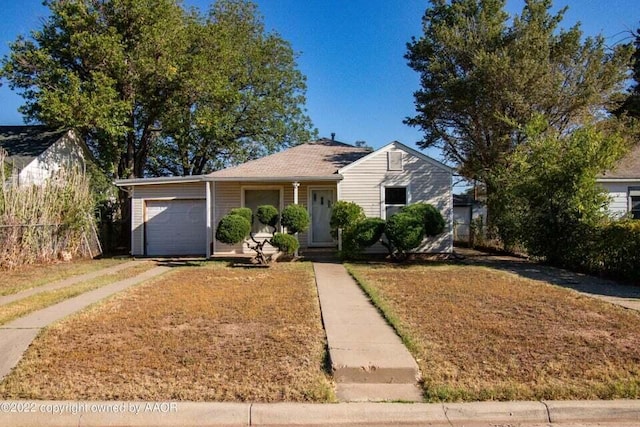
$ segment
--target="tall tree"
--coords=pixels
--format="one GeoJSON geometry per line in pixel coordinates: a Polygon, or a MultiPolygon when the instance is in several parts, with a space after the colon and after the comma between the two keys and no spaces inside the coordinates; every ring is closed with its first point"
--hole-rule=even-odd
{"type": "Polygon", "coordinates": [[[309,137],[310,123],[302,108],[304,101],[304,78],[297,69],[290,46],[275,34],[265,34],[255,6],[246,0],[219,0],[207,19],[195,11],[186,12],[178,0],[49,0],[45,2],[52,13],[29,38],[21,37],[11,45],[11,54],[3,59],[0,75],[15,89],[21,90],[26,102],[21,109],[28,120],[55,126],[73,126],[82,132],[104,170],[115,178],[134,178],[158,173],[183,174],[201,173],[228,163],[276,150],[281,144],[292,144],[309,137]]]}
{"type": "Polygon", "coordinates": [[[504,10],[505,0],[432,0],[423,18],[423,36],[410,42],[406,56],[410,67],[420,74],[421,88],[415,92],[416,115],[404,121],[408,124],[419,128],[425,133],[420,147],[439,146],[448,160],[455,163],[464,177],[484,181],[490,194],[494,187],[492,172],[504,163],[507,155],[527,139],[523,128],[535,115],[542,114],[553,129],[564,132],[606,107],[614,93],[620,90],[625,77],[630,51],[629,46],[619,46],[608,52],[601,37],[583,39],[579,24],[567,30],[559,28],[566,8],[555,14],[550,14],[551,0],[526,0],[521,14],[511,18],[504,10]]]}
{"type": "Polygon", "coordinates": [[[637,29],[633,35],[635,39],[634,44],[635,49],[632,56],[632,69],[634,82],[630,89],[630,91],[622,106],[614,112],[618,115],[625,112],[629,117],[640,118],[640,29],[637,29]]]}
{"type": "Polygon", "coordinates": [[[163,133],[166,137],[158,144],[153,166],[156,174],[192,175],[204,173],[271,153],[280,148],[305,141],[312,137],[311,123],[302,108],[305,102],[305,78],[297,68],[294,53],[289,43],[275,33],[265,32],[264,25],[255,4],[241,0],[218,0],[212,7],[206,21],[192,34],[197,34],[192,66],[185,70],[184,90],[172,100],[164,122],[163,133]]]}

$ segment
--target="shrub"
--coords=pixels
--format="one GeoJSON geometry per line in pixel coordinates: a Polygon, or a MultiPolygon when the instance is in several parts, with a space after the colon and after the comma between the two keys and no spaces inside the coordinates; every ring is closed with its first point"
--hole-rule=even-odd
{"type": "Polygon", "coordinates": [[[640,227],[640,221],[634,220],[619,220],[599,227],[591,233],[591,244],[586,246],[590,251],[584,258],[589,260],[589,270],[617,278],[636,281],[640,281],[640,227]]]}
{"type": "Polygon", "coordinates": [[[230,210],[229,215],[239,215],[243,217],[251,224],[253,220],[252,218],[253,214],[250,208],[235,208],[230,210]]]}
{"type": "Polygon", "coordinates": [[[365,248],[371,246],[380,240],[384,232],[385,226],[385,221],[380,218],[367,218],[360,222],[353,228],[354,240],[356,244],[361,248],[365,248]]]}
{"type": "Polygon", "coordinates": [[[292,204],[283,209],[281,217],[281,222],[284,227],[286,227],[289,233],[293,234],[306,231],[308,229],[310,221],[309,214],[304,206],[292,204]]]}
{"type": "Polygon", "coordinates": [[[418,203],[408,205],[401,208],[400,212],[408,213],[414,215],[423,219],[424,229],[425,235],[431,237],[441,234],[444,230],[445,226],[445,220],[439,211],[433,206],[429,204],[420,202],[418,203]]]}
{"type": "Polygon", "coordinates": [[[400,257],[404,257],[408,251],[419,246],[423,240],[425,234],[425,230],[423,218],[415,212],[398,212],[390,217],[386,222],[384,232],[392,248],[400,257]]]}
{"type": "Polygon", "coordinates": [[[261,224],[267,225],[274,228],[276,227],[279,219],[278,209],[272,205],[262,205],[257,208],[256,213],[256,217],[261,224]]]}
{"type": "Polygon", "coordinates": [[[271,240],[271,244],[279,250],[287,254],[294,254],[299,247],[299,243],[295,236],[285,233],[275,233],[271,240]]]}
{"type": "Polygon", "coordinates": [[[251,224],[244,215],[236,213],[230,213],[221,218],[218,224],[215,237],[219,241],[226,244],[236,244],[242,242],[250,234],[251,228],[251,224]]]}
{"type": "Polygon", "coordinates": [[[336,238],[338,234],[336,230],[341,229],[345,231],[354,226],[365,219],[365,215],[362,207],[353,202],[343,201],[337,201],[332,208],[332,213],[330,221],[331,232],[333,237],[336,238]]]}

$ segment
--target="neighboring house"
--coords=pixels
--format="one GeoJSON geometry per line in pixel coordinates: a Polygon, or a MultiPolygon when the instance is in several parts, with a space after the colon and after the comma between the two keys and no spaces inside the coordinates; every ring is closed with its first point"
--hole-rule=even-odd
{"type": "Polygon", "coordinates": [[[19,185],[35,184],[39,185],[63,167],[77,167],[84,170],[88,156],[88,151],[83,141],[77,136],[73,130],[65,129],[59,130],[48,128],[44,126],[0,126],[0,147],[6,151],[6,155],[4,167],[6,171],[10,173],[12,179],[19,185]]]}
{"type": "Polygon", "coordinates": [[[597,182],[609,193],[610,198],[609,211],[611,215],[618,218],[628,216],[636,219],[640,219],[640,144],[637,144],[618,164],[615,168],[609,171],[597,178],[597,182]]]}
{"type": "MultiPolygon", "coordinates": [[[[426,239],[418,252],[452,252],[452,169],[437,161],[398,142],[393,142],[376,151],[361,148],[326,139],[294,146],[278,153],[206,175],[198,176],[117,180],[116,185],[128,188],[132,203],[131,254],[136,255],[179,255],[194,254],[211,255],[252,253],[244,244],[232,246],[215,241],[215,228],[222,217],[235,207],[248,207],[254,210],[258,205],[271,204],[281,209],[288,204],[300,204],[306,207],[311,217],[311,224],[308,231],[299,235],[301,248],[320,247],[335,247],[336,243],[331,235],[329,223],[333,204],[338,200],[352,201],[362,206],[367,216],[385,218],[405,204],[420,202],[431,203],[441,211],[447,222],[446,232],[434,239],[426,239]]],[[[265,232],[258,225],[254,225],[254,233],[265,232]]]]}

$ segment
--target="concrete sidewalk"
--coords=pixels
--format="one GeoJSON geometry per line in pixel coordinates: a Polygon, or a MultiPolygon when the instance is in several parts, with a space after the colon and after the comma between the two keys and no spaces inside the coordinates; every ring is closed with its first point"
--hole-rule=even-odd
{"type": "Polygon", "coordinates": [[[169,271],[170,267],[159,266],[133,277],[107,285],[34,312],[4,325],[0,326],[0,365],[0,380],[4,378],[17,364],[26,350],[33,340],[43,328],[52,323],[81,310],[94,303],[130,287],[169,271]]]}
{"type": "Polygon", "coordinates": [[[393,329],[389,326],[346,270],[343,265],[337,262],[315,262],[314,267],[323,321],[327,337],[334,379],[337,384],[337,395],[340,401],[422,401],[421,392],[416,384],[419,377],[419,370],[415,361],[393,329]]]}
{"type": "Polygon", "coordinates": [[[86,281],[92,280],[101,276],[115,273],[135,265],[138,261],[129,261],[126,262],[80,275],[70,277],[15,293],[10,295],[0,296],[0,306],[5,305],[18,300],[23,299],[42,292],[50,291],[74,285],[86,281]]]}
{"type": "Polygon", "coordinates": [[[352,403],[330,404],[276,403],[271,404],[251,403],[161,402],[115,401],[0,401],[0,425],[13,426],[123,426],[294,426],[338,426],[361,425],[379,426],[386,425],[457,427],[536,426],[640,426],[640,401],[628,400],[608,401],[479,402],[463,403],[404,404],[400,403],[352,403]]]}

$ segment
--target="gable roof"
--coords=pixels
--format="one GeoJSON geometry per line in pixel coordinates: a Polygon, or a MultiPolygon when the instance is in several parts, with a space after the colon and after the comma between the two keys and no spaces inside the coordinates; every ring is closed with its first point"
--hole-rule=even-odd
{"type": "Polygon", "coordinates": [[[249,180],[272,179],[288,179],[292,177],[314,179],[320,178],[339,179],[338,170],[347,165],[352,163],[369,154],[371,150],[354,146],[328,139],[321,139],[316,141],[305,143],[265,157],[247,162],[237,166],[210,173],[206,176],[217,180],[249,180]]]}
{"type": "Polygon", "coordinates": [[[394,149],[399,149],[432,165],[448,173],[454,174],[455,170],[454,169],[426,155],[403,144],[397,141],[392,141],[392,142],[384,146],[377,150],[373,151],[351,163],[346,165],[338,171],[342,173],[356,166],[360,163],[366,161],[366,157],[371,156],[390,151],[394,149]]]}
{"type": "Polygon", "coordinates": [[[640,179],[640,143],[632,147],[632,148],[627,155],[625,155],[613,169],[605,172],[599,179],[613,179],[617,180],[632,179],[640,179]]]}
{"type": "Polygon", "coordinates": [[[36,125],[38,126],[0,126],[0,145],[8,154],[8,159],[22,163],[27,164],[40,155],[61,138],[64,134],[68,132],[68,129],[54,129],[44,126],[36,125]]]}

